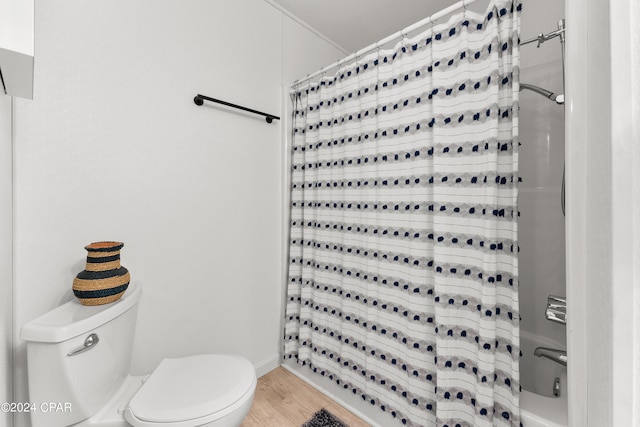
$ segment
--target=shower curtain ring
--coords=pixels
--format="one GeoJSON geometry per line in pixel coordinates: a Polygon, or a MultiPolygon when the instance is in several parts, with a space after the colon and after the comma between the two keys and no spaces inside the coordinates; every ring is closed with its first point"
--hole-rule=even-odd
{"type": "Polygon", "coordinates": [[[430,25],[429,26],[430,29],[434,29],[433,28],[435,24],[432,18],[432,16],[429,16],[428,19],[430,25]]]}

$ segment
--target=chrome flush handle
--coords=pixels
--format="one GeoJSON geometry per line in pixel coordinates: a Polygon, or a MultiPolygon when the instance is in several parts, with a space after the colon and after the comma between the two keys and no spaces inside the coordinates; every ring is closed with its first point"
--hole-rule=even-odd
{"type": "Polygon", "coordinates": [[[86,338],[83,346],[73,350],[66,355],[69,356],[73,356],[84,352],[96,346],[99,341],[99,338],[97,334],[93,333],[86,338]]]}

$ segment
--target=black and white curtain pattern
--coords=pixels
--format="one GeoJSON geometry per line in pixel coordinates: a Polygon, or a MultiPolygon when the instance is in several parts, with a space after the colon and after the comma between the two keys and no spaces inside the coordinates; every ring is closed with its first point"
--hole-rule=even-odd
{"type": "Polygon", "coordinates": [[[517,244],[519,1],[493,0],[483,15],[462,11],[418,36],[400,41],[394,49],[375,52],[339,69],[335,75],[296,88],[292,160],[290,253],[284,356],[306,366],[397,418],[399,426],[519,426],[519,321],[517,244]]]}

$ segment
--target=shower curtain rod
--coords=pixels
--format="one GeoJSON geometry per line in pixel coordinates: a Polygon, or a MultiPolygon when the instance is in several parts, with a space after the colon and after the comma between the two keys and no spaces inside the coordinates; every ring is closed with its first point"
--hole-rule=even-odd
{"type": "Polygon", "coordinates": [[[307,81],[322,74],[331,69],[335,68],[352,61],[394,40],[404,36],[413,31],[429,24],[433,25],[435,21],[456,11],[465,8],[479,0],[462,0],[430,16],[391,35],[356,52],[348,56],[305,77],[295,81],[292,86],[294,88],[307,81]]]}
{"type": "MultiPolygon", "coordinates": [[[[461,1],[438,12],[377,42],[370,45],[348,56],[305,77],[295,81],[292,85],[293,90],[301,84],[322,74],[331,69],[336,68],[376,49],[419,28],[429,24],[433,25],[435,21],[458,10],[474,3],[479,0],[461,0],[461,1]]],[[[542,43],[558,36],[563,37],[564,33],[564,19],[559,22],[559,29],[546,34],[541,33],[537,36],[520,43],[521,46],[538,41],[538,48],[542,43]]]]}

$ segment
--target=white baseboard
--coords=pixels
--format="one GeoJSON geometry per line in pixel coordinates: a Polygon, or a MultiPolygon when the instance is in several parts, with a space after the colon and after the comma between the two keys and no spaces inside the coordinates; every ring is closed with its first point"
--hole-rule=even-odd
{"type": "Polygon", "coordinates": [[[259,378],[264,375],[281,365],[280,364],[280,358],[278,354],[272,357],[259,362],[254,364],[254,369],[255,367],[257,377],[259,378]]]}

